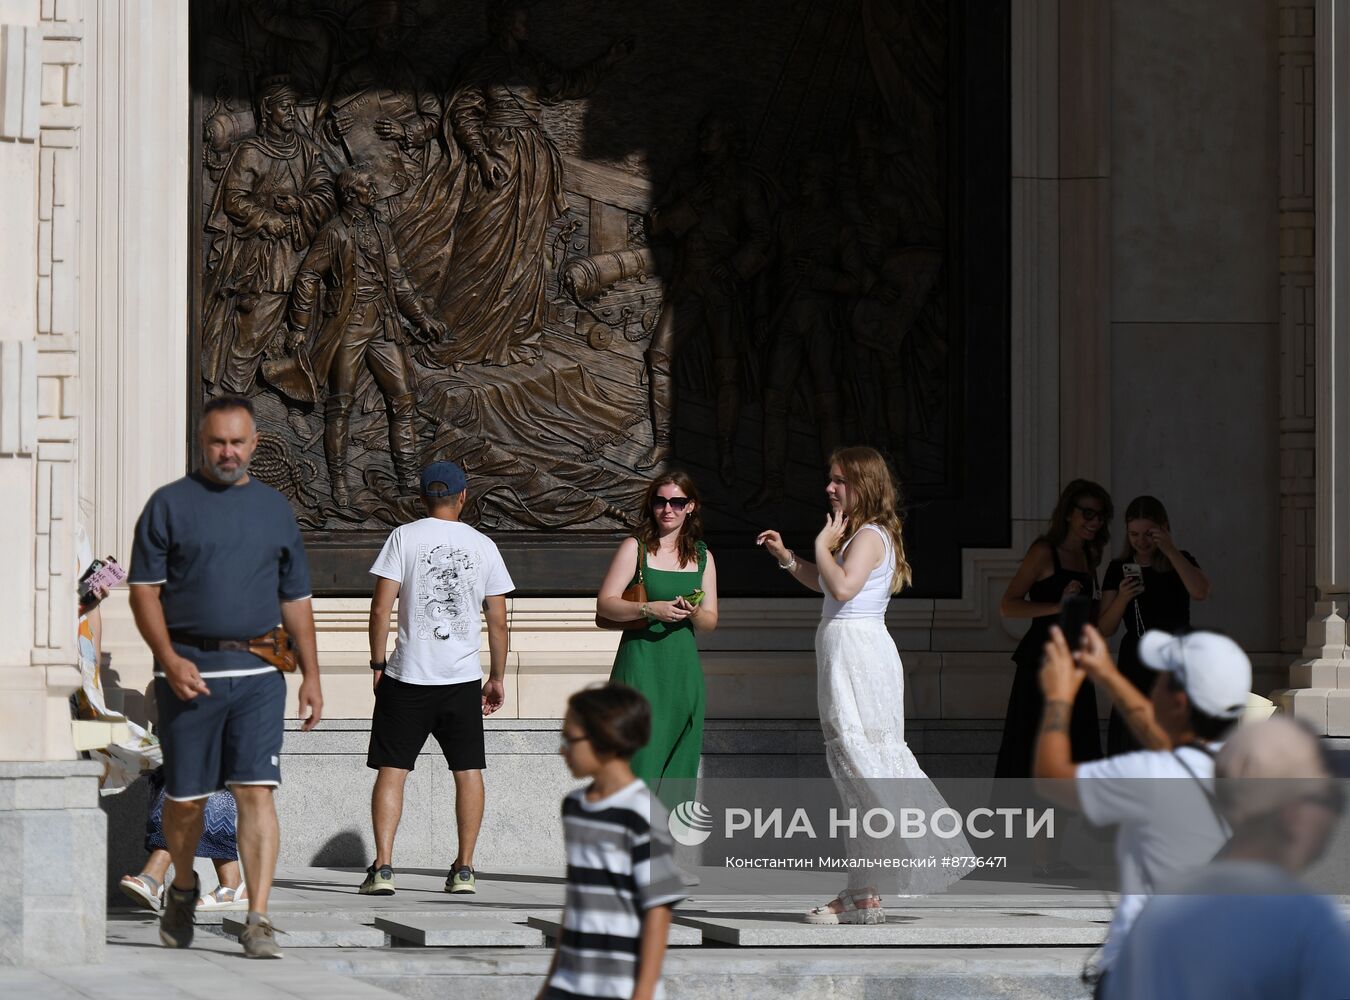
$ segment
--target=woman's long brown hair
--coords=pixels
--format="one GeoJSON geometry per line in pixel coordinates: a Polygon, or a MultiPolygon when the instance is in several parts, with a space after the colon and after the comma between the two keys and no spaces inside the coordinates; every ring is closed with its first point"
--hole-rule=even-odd
{"type": "Polygon", "coordinates": [[[852,500],[852,507],[846,512],[848,519],[846,531],[833,551],[838,551],[866,524],[874,524],[889,534],[895,554],[895,566],[891,587],[892,593],[897,593],[912,583],[912,571],[905,555],[902,532],[903,524],[899,511],[903,501],[900,487],[882,455],[871,447],[855,446],[838,449],[830,456],[830,465],[838,465],[852,500]]]}
{"type": "Polygon", "coordinates": [[[1048,542],[1052,548],[1057,548],[1067,539],[1072,509],[1081,499],[1090,497],[1099,501],[1103,515],[1100,528],[1091,542],[1085,543],[1083,548],[1089,566],[1094,568],[1099,565],[1102,556],[1109,546],[1110,528],[1114,513],[1113,503],[1108,492],[1096,482],[1084,479],[1075,479],[1064,488],[1045,532],[1039,539],[1048,542]]]}
{"type": "Polygon", "coordinates": [[[683,523],[677,545],[681,567],[696,563],[698,558],[697,543],[702,539],[701,502],[697,489],[691,477],[685,471],[675,470],[654,478],[647,488],[636,534],[640,544],[650,553],[656,553],[659,546],[660,529],[654,514],[653,503],[659,489],[666,485],[676,485],[694,504],[683,523]]]}

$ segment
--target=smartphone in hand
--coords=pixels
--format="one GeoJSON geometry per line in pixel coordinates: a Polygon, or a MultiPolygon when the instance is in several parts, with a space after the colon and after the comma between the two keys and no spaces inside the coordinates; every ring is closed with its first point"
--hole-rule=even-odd
{"type": "Polygon", "coordinates": [[[1084,627],[1091,622],[1094,602],[1091,598],[1081,594],[1074,594],[1064,600],[1061,606],[1059,624],[1070,650],[1077,650],[1082,642],[1084,627]]]}

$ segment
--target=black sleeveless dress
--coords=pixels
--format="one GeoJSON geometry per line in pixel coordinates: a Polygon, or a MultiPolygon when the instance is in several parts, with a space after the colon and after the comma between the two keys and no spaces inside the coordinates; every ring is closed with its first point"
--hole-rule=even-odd
{"type": "MultiPolygon", "coordinates": [[[[1015,670],[995,772],[995,778],[1030,778],[1044,703],[1039,677],[1044,645],[1048,640],[1050,627],[1058,622],[1058,614],[1035,617],[1013,654],[1015,670]]],[[[1080,763],[1101,758],[1102,753],[1095,687],[1090,680],[1085,680],[1078,694],[1071,713],[1070,734],[1073,762],[1080,763]]],[[[1034,583],[1027,594],[1031,602],[1059,604],[1066,586],[1077,580],[1084,594],[1095,596],[1095,576],[1066,569],[1060,563],[1058,552],[1052,545],[1053,574],[1034,583]]]]}

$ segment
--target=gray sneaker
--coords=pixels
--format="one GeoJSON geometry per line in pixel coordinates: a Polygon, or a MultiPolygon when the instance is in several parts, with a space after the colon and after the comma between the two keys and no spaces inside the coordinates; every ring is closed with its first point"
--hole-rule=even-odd
{"type": "Polygon", "coordinates": [[[160,938],[163,945],[169,948],[188,948],[193,941],[195,912],[200,893],[199,881],[194,872],[194,887],[190,890],[179,890],[171,884],[165,887],[163,895],[163,909],[160,922],[160,938]]]}
{"type": "Polygon", "coordinates": [[[476,893],[476,876],[473,868],[466,865],[455,867],[448,875],[445,884],[445,891],[450,893],[457,894],[465,893],[469,894],[476,893]]]}
{"type": "Polygon", "coordinates": [[[283,954],[275,939],[275,932],[269,918],[263,917],[256,923],[247,923],[239,935],[239,940],[243,947],[246,958],[253,959],[281,959],[283,954]]]}
{"type": "Polygon", "coordinates": [[[388,865],[377,867],[373,865],[367,869],[367,874],[358,890],[359,894],[368,895],[395,895],[394,870],[388,865]]]}

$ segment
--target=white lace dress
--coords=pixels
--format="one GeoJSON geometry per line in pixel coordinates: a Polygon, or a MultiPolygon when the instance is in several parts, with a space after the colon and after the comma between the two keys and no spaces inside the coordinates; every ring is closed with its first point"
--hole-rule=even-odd
{"type": "MultiPolygon", "coordinates": [[[[818,700],[828,768],[840,794],[842,809],[854,809],[859,817],[876,808],[887,809],[896,820],[896,832],[885,840],[864,836],[846,841],[849,859],[936,858],[935,868],[851,867],[847,890],[874,887],[904,894],[938,891],[960,878],[966,869],[942,868],[942,856],[970,856],[972,852],[964,836],[903,838],[900,834],[901,809],[921,809],[926,819],[947,805],[917,762],[904,737],[904,681],[900,654],[884,622],[895,564],[890,536],[876,525],[867,524],[849,542],[866,530],[876,531],[885,546],[885,557],[853,599],[840,603],[822,585],[824,604],[815,642],[818,672],[818,700]]],[[[837,556],[842,563],[847,544],[837,556]]]]}

